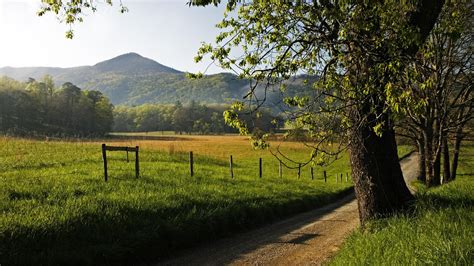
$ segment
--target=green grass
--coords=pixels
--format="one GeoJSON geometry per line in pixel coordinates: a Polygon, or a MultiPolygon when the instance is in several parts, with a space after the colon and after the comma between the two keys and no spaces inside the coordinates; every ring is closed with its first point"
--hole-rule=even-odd
{"type": "MultiPolygon", "coordinates": [[[[336,183],[333,175],[349,171],[346,155],[327,168],[329,180],[324,182],[321,168],[315,168],[315,180],[311,180],[308,167],[303,168],[301,179],[296,178],[296,170],[285,169],[283,178],[278,178],[278,162],[266,151],[251,152],[249,143],[216,137],[218,144],[207,141],[191,140],[172,144],[152,141],[120,143],[131,146],[140,145],[141,177],[135,180],[133,161],[126,164],[124,152],[111,152],[109,162],[109,183],[103,181],[102,162],[99,142],[52,142],[5,138],[0,139],[0,265],[23,264],[106,264],[152,262],[170,252],[264,224],[283,217],[329,203],[348,191],[351,183],[336,183]],[[191,178],[188,172],[187,154],[183,151],[191,147],[195,152],[195,176],[191,178]],[[230,152],[234,155],[235,167],[235,178],[230,180],[227,157],[230,152]],[[258,157],[264,159],[264,178],[258,178],[258,157]]],[[[296,160],[308,157],[308,152],[296,144],[288,143],[281,147],[296,160]]]]}
{"type": "Polygon", "coordinates": [[[455,181],[434,189],[427,190],[423,189],[418,192],[417,199],[413,210],[409,213],[371,223],[364,230],[360,229],[351,235],[337,256],[331,261],[331,265],[423,265],[427,264],[440,265],[472,265],[474,257],[474,147],[471,143],[462,150],[459,175],[455,181]]]}
{"type": "Polygon", "coordinates": [[[398,146],[398,155],[401,160],[403,157],[408,155],[412,153],[415,149],[413,146],[407,145],[402,145],[398,146]]]}

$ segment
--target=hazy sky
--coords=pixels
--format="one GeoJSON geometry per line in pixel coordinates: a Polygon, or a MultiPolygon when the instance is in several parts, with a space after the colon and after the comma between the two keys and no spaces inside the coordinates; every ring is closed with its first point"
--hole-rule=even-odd
{"type": "MultiPolygon", "coordinates": [[[[135,52],[181,71],[203,71],[209,63],[195,64],[193,59],[202,41],[208,42],[213,40],[218,31],[214,26],[222,17],[223,7],[190,7],[186,5],[187,0],[121,0],[131,11],[121,15],[117,6],[111,7],[104,5],[100,7],[98,12],[85,17],[85,21],[74,26],[75,36],[73,40],[65,39],[65,32],[69,28],[64,24],[60,24],[53,14],[42,17],[36,15],[40,0],[0,0],[0,66],[49,66],[66,67],[84,65],[91,65],[127,52],[135,52]]],[[[222,71],[212,66],[207,73],[209,74],[222,71]]]]}

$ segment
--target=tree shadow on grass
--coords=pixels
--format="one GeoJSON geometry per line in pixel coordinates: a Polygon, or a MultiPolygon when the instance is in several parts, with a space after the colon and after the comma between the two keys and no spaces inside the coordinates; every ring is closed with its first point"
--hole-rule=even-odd
{"type": "MultiPolygon", "coordinates": [[[[7,228],[0,238],[0,262],[7,264],[42,264],[56,265],[61,264],[75,265],[108,264],[150,264],[179,250],[263,225],[289,215],[314,208],[317,201],[319,205],[326,204],[339,195],[334,195],[330,198],[319,199],[303,198],[282,204],[265,198],[259,199],[252,198],[226,202],[203,200],[188,200],[178,204],[162,205],[144,204],[137,207],[127,201],[123,202],[115,198],[101,198],[89,203],[90,208],[76,216],[45,226],[17,227],[7,228]]],[[[309,235],[290,240],[299,243],[303,243],[314,237],[309,235]]],[[[299,222],[278,233],[282,235],[302,225],[299,222]]],[[[270,241],[280,241],[276,238],[270,241]]]]}
{"type": "Polygon", "coordinates": [[[464,195],[460,194],[453,196],[445,196],[437,194],[426,194],[418,196],[418,201],[419,207],[425,208],[423,207],[434,209],[458,208],[470,208],[474,207],[474,199],[468,195],[464,195]]]}

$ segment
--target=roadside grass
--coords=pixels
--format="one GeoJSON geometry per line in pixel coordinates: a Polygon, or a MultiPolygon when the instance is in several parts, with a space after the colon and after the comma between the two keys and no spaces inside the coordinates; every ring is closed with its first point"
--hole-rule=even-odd
{"type": "MultiPolygon", "coordinates": [[[[309,165],[302,169],[301,177],[297,179],[297,169],[284,169],[282,178],[278,178],[278,161],[267,151],[253,151],[245,138],[239,137],[193,137],[188,140],[162,141],[106,140],[106,143],[140,147],[141,178],[135,179],[133,157],[127,164],[124,152],[109,152],[109,182],[103,182],[103,174],[100,141],[76,142],[32,140],[0,137],[0,265],[25,264],[31,265],[82,264],[132,264],[153,262],[177,250],[258,226],[292,214],[327,204],[349,192],[352,186],[350,182],[336,182],[335,176],[349,171],[349,163],[346,153],[339,160],[324,169],[328,174],[328,183],[323,182],[322,168],[315,167],[315,180],[310,179],[309,165]],[[189,177],[188,152],[192,150],[195,155],[195,177],[189,177]],[[234,179],[229,178],[228,157],[231,153],[234,157],[234,179]],[[258,160],[263,157],[263,178],[258,178],[258,160]]],[[[303,161],[308,158],[310,152],[299,143],[281,143],[282,150],[294,159],[303,161]]]]}
{"type": "Polygon", "coordinates": [[[408,145],[399,145],[398,148],[398,155],[400,159],[401,159],[406,156],[412,153],[416,149],[412,146],[408,145]]]}
{"type": "Polygon", "coordinates": [[[394,217],[373,222],[364,229],[360,229],[350,236],[335,258],[329,263],[333,265],[423,265],[427,264],[438,265],[471,265],[474,260],[474,144],[465,144],[461,152],[461,157],[459,173],[456,181],[428,190],[420,184],[416,185],[419,190],[416,196],[416,202],[411,212],[394,217]]]}

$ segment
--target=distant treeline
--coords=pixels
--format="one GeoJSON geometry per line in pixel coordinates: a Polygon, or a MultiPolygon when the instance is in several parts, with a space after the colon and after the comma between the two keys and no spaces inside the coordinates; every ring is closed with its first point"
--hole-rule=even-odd
{"type": "MultiPolygon", "coordinates": [[[[126,106],[119,106],[114,108],[107,97],[98,91],[83,90],[68,81],[57,88],[51,77],[47,75],[40,80],[30,79],[26,82],[21,82],[5,77],[0,77],[0,133],[16,135],[33,135],[90,137],[104,135],[112,131],[130,132],[145,131],[173,131],[179,134],[212,134],[235,133],[239,131],[225,124],[223,113],[229,106],[225,105],[209,105],[199,104],[193,101],[184,105],[179,102],[172,104],[146,104],[132,107],[126,106]]],[[[270,132],[282,126],[282,120],[268,110],[262,109],[259,113],[258,118],[243,111],[240,117],[246,121],[250,131],[261,130],[270,132]]]]}
{"type": "Polygon", "coordinates": [[[113,107],[108,98],[98,91],[92,91],[82,90],[73,84],[68,82],[57,88],[49,75],[38,81],[30,78],[27,82],[21,82],[5,77],[0,77],[0,132],[18,135],[35,135],[78,136],[95,136],[107,134],[112,129],[113,119],[113,107]]]}
{"type": "MultiPolygon", "coordinates": [[[[179,134],[183,133],[212,134],[235,133],[239,131],[226,125],[223,116],[223,112],[229,107],[224,105],[203,105],[195,102],[185,105],[178,102],[174,105],[158,104],[147,104],[134,107],[120,106],[116,107],[114,111],[114,125],[113,130],[125,132],[136,131],[142,132],[153,131],[173,131],[179,134]]],[[[278,128],[282,125],[282,120],[276,116],[272,115],[270,111],[266,110],[260,110],[259,118],[255,118],[250,115],[242,114],[243,119],[247,121],[248,126],[251,131],[259,129],[267,131],[272,131],[278,128]]]]}

